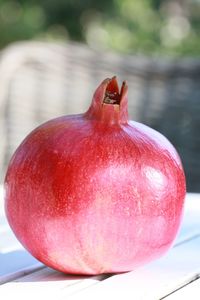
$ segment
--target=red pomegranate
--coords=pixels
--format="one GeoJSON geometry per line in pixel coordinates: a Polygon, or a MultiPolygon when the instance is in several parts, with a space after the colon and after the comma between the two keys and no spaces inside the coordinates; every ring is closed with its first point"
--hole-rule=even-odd
{"type": "Polygon", "coordinates": [[[186,189],[184,173],[180,159],[175,149],[166,138],[154,130],[142,124],[128,120],[127,105],[127,83],[123,83],[120,91],[115,77],[103,81],[96,91],[89,109],[86,113],[77,115],[63,116],[44,123],[29,134],[15,152],[9,164],[5,180],[5,207],[8,220],[12,229],[19,240],[30,253],[45,264],[51,267],[66,273],[83,274],[116,273],[132,270],[159,257],[169,249],[177,233],[181,220],[186,189]]]}

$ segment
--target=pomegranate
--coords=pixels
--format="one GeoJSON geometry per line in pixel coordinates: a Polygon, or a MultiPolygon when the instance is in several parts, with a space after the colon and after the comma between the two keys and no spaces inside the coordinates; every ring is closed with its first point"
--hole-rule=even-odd
{"type": "Polygon", "coordinates": [[[89,110],[83,114],[59,117],[43,124],[31,132],[20,145],[14,154],[9,164],[5,180],[5,209],[9,223],[18,239],[31,254],[46,265],[66,273],[85,274],[115,273],[129,271],[145,264],[159,257],[167,251],[172,244],[179,228],[182,215],[186,189],[184,171],[179,157],[175,149],[166,138],[154,130],[140,123],[128,120],[127,103],[127,85],[124,81],[119,91],[116,77],[103,81],[97,89],[95,93],[89,110]]]}

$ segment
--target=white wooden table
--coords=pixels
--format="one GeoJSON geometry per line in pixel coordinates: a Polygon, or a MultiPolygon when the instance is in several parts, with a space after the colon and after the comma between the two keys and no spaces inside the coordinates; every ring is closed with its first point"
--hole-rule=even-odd
{"type": "Polygon", "coordinates": [[[6,221],[3,208],[3,192],[1,187],[0,204],[0,299],[4,300],[46,299],[54,299],[58,300],[70,299],[74,300],[81,299],[117,299],[136,300],[143,299],[154,300],[163,299],[170,300],[181,299],[179,300],[189,299],[193,300],[200,299],[200,194],[188,194],[186,199],[184,219],[179,233],[173,247],[164,257],[137,270],[127,273],[110,276],[75,276],[63,274],[46,267],[28,254],[15,238],[6,221]]]}

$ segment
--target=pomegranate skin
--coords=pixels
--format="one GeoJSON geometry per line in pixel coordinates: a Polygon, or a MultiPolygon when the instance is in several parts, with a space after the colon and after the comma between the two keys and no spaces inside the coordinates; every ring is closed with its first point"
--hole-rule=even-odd
{"type": "Polygon", "coordinates": [[[46,122],[29,134],[15,152],[9,164],[5,180],[5,210],[10,225],[18,239],[31,254],[46,265],[63,272],[77,274],[89,274],[114,273],[129,271],[145,264],[163,255],[171,246],[179,229],[182,216],[186,189],[184,171],[179,157],[175,149],[166,138],[154,130],[142,124],[132,121],[128,121],[127,108],[127,86],[124,82],[120,93],[115,78],[105,80],[95,92],[91,106],[85,114],[70,116],[63,116],[46,122]],[[109,99],[105,100],[107,94],[109,99]],[[113,103],[109,103],[114,98],[113,103]]]}

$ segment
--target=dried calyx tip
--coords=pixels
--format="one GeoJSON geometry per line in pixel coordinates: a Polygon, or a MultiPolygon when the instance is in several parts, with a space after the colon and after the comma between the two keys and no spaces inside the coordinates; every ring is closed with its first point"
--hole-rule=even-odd
{"type": "Polygon", "coordinates": [[[123,81],[120,92],[119,89],[118,84],[116,76],[115,76],[111,79],[110,79],[108,83],[106,88],[105,95],[103,102],[104,103],[108,104],[119,105],[121,101],[124,89],[125,85],[126,87],[126,83],[127,82],[123,81]]]}

